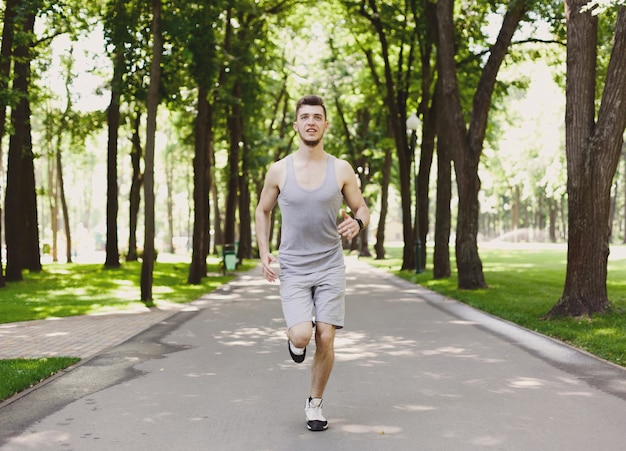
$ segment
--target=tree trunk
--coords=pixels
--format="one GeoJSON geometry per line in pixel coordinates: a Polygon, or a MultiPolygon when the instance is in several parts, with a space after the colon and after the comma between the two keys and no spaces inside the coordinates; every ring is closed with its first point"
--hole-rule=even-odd
{"type": "MultiPolygon", "coordinates": [[[[224,243],[223,231],[222,226],[222,217],[220,207],[220,199],[215,182],[215,178],[212,176],[211,189],[211,197],[213,200],[213,239],[214,251],[215,249],[215,245],[224,243]]],[[[212,163],[210,167],[215,167],[212,163]]]]}
{"type": "MultiPolygon", "coordinates": [[[[0,50],[0,149],[0,173],[4,173],[3,161],[2,140],[5,134],[5,126],[8,103],[9,96],[4,94],[9,92],[9,82],[10,78],[12,50],[14,38],[14,21],[18,4],[18,0],[6,0],[5,5],[2,38],[0,50]]],[[[0,287],[6,286],[2,259],[0,255],[0,287]]],[[[2,214],[2,208],[0,208],[0,237],[2,236],[2,226],[1,222],[2,214]]],[[[0,238],[0,246],[2,242],[0,238]]]]}
{"type": "Polygon", "coordinates": [[[143,186],[143,175],[141,171],[141,162],[143,155],[139,131],[141,120],[141,113],[138,107],[135,112],[134,123],[132,138],[132,147],[130,155],[132,168],[131,184],[129,196],[129,234],[128,249],[126,261],[138,261],[137,244],[137,235],[138,217],[141,199],[141,190],[143,186]]]}
{"type": "MultiPolygon", "coordinates": [[[[20,93],[19,100],[12,112],[12,121],[14,132],[10,139],[8,157],[7,180],[5,199],[5,229],[7,258],[6,277],[7,281],[18,281],[23,279],[22,270],[26,268],[36,271],[41,269],[41,263],[37,263],[39,256],[39,249],[35,186],[30,121],[30,107],[28,95],[30,78],[30,59],[29,44],[25,43],[15,49],[14,79],[13,90],[20,93]]],[[[35,13],[29,13],[24,17],[23,29],[24,33],[32,33],[35,17],[35,13]]]]}
{"type": "Polygon", "coordinates": [[[384,161],[381,184],[381,191],[380,212],[376,235],[375,253],[377,261],[385,258],[385,250],[384,246],[385,236],[385,227],[388,210],[388,197],[392,163],[392,151],[389,147],[385,146],[385,154],[384,161]]]}
{"type": "Polygon", "coordinates": [[[153,270],[156,257],[155,250],[155,209],[154,176],[155,145],[156,125],[159,97],[159,90],[161,71],[160,67],[163,44],[160,27],[161,9],[161,0],[152,0],[152,10],[153,14],[152,27],[153,45],[150,72],[150,82],[147,95],[147,127],[144,179],[145,225],[144,247],[141,276],[141,300],[148,305],[153,305],[152,289],[153,281],[153,270]]]}
{"type": "MultiPolygon", "coordinates": [[[[245,137],[244,139],[241,175],[239,178],[240,193],[239,200],[239,231],[240,231],[238,252],[237,256],[240,262],[245,258],[252,258],[252,216],[250,211],[251,205],[251,198],[249,188],[249,182],[248,178],[249,170],[250,150],[245,142],[245,137]]],[[[240,126],[243,128],[243,124],[240,126]]]]}
{"type": "Polygon", "coordinates": [[[609,63],[602,97],[595,124],[595,97],[597,78],[596,67],[597,37],[598,19],[589,12],[579,12],[586,0],[566,0],[567,44],[566,115],[566,150],[568,174],[568,211],[569,221],[567,267],[564,290],[561,298],[548,313],[548,317],[589,315],[609,310],[611,306],[607,294],[606,281],[610,234],[609,224],[611,184],[616,171],[623,143],[623,134],[626,127],[626,14],[626,8],[619,7],[614,34],[612,53],[609,63]]]}
{"type": "Polygon", "coordinates": [[[106,254],[104,268],[116,268],[120,266],[117,224],[117,218],[119,206],[118,193],[117,161],[118,147],[118,139],[120,119],[120,101],[122,85],[122,79],[124,71],[124,57],[122,44],[117,44],[114,59],[113,76],[111,84],[111,98],[107,112],[108,132],[107,155],[107,205],[106,209],[107,213],[106,222],[107,226],[106,237],[106,254]]]}
{"type": "Polygon", "coordinates": [[[72,263],[72,243],[69,219],[69,212],[65,193],[63,171],[61,147],[59,146],[56,153],[56,162],[58,185],[58,195],[61,204],[64,224],[64,228],[66,240],[66,263],[72,263]]]}
{"type": "Polygon", "coordinates": [[[168,151],[165,166],[165,170],[166,180],[165,178],[167,193],[166,199],[167,209],[167,217],[168,243],[167,241],[168,252],[174,254],[176,250],[174,242],[174,188],[174,168],[175,162],[171,151],[168,151]]]}
{"type": "Polygon", "coordinates": [[[194,171],[194,219],[192,249],[192,259],[189,269],[188,284],[200,284],[202,280],[207,274],[207,266],[206,261],[209,244],[209,190],[211,185],[210,180],[209,147],[209,138],[208,134],[211,126],[210,119],[210,106],[208,100],[208,91],[206,87],[200,86],[198,90],[198,109],[194,128],[195,150],[193,163],[194,171]]]}
{"type": "Polygon", "coordinates": [[[58,218],[59,214],[58,209],[59,202],[57,185],[58,185],[56,152],[60,152],[62,137],[58,131],[60,127],[55,129],[52,116],[50,112],[46,121],[46,141],[49,145],[48,156],[47,160],[48,166],[48,194],[50,214],[50,227],[52,235],[52,243],[50,247],[50,252],[53,262],[58,262],[58,227],[59,223],[58,218]],[[56,140],[53,138],[56,134],[56,140]]]}
{"type": "Polygon", "coordinates": [[[241,86],[239,81],[236,81],[232,91],[233,104],[230,107],[228,114],[227,122],[229,139],[228,170],[226,210],[225,215],[224,238],[225,245],[235,243],[237,238],[236,229],[236,215],[239,192],[240,152],[240,145],[243,141],[243,132],[241,124],[241,86]]]}
{"type": "MultiPolygon", "coordinates": [[[[433,279],[449,278],[451,274],[450,251],[451,214],[450,205],[452,194],[452,171],[448,135],[447,130],[443,127],[442,114],[441,108],[436,112],[437,146],[437,178],[435,234],[434,238],[433,273],[433,279]]],[[[439,98],[441,94],[437,89],[437,104],[442,104],[439,98]]]]}
{"type": "Polygon", "coordinates": [[[480,189],[480,180],[478,174],[479,163],[486,131],[491,100],[499,69],[506,54],[513,35],[526,11],[526,2],[519,0],[511,3],[505,15],[495,44],[491,47],[489,57],[484,66],[474,95],[469,127],[466,131],[466,121],[461,107],[458,84],[456,76],[453,13],[454,0],[439,0],[437,4],[437,15],[439,26],[439,46],[438,61],[442,83],[442,106],[451,141],[459,198],[456,244],[456,253],[458,277],[458,287],[462,289],[486,288],[482,265],[478,252],[477,240],[479,221],[479,207],[478,196],[480,189]]]}

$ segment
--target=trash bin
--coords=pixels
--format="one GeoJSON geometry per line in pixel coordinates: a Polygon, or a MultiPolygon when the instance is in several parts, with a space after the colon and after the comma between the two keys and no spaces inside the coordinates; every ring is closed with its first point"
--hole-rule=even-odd
{"type": "Polygon", "coordinates": [[[228,271],[234,271],[237,266],[237,253],[235,244],[225,244],[223,247],[223,265],[224,275],[228,271]]]}

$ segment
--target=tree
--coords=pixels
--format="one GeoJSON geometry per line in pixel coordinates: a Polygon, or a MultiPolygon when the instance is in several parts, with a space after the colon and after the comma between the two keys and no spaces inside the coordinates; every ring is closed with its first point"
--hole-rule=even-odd
{"type": "Polygon", "coordinates": [[[111,98],[107,113],[108,136],[107,147],[107,203],[106,254],[104,266],[108,268],[120,267],[117,222],[119,206],[118,193],[117,159],[118,151],[118,140],[120,121],[120,101],[125,68],[124,41],[122,37],[125,14],[124,2],[117,0],[110,0],[109,9],[105,22],[109,27],[108,36],[113,45],[113,74],[110,93],[111,98]]]}
{"type": "Polygon", "coordinates": [[[22,269],[28,269],[35,272],[41,270],[38,233],[36,191],[34,173],[34,158],[31,133],[31,113],[29,91],[31,70],[30,65],[32,57],[31,47],[33,36],[36,11],[25,7],[20,21],[21,29],[20,38],[14,53],[14,79],[13,88],[19,95],[18,103],[13,110],[11,119],[14,132],[11,136],[9,146],[5,208],[6,239],[7,255],[6,278],[10,281],[23,280],[22,269]]]}
{"type": "Polygon", "coordinates": [[[210,24],[215,21],[220,11],[212,4],[206,4],[201,8],[197,9],[190,15],[191,27],[191,35],[187,42],[192,56],[190,67],[191,75],[197,87],[197,108],[194,127],[194,152],[193,163],[194,175],[193,192],[194,208],[192,256],[188,277],[188,284],[199,284],[207,272],[206,258],[209,252],[210,240],[210,211],[209,196],[212,183],[210,154],[213,143],[213,109],[209,99],[216,74],[215,35],[210,24]]]}
{"type": "MultiPolygon", "coordinates": [[[[402,269],[410,269],[415,268],[416,258],[413,245],[414,235],[413,224],[411,220],[411,163],[412,159],[406,131],[407,107],[406,103],[409,96],[409,89],[413,65],[415,61],[416,33],[407,32],[410,26],[407,21],[403,24],[395,23],[390,27],[384,22],[384,18],[405,16],[415,29],[416,17],[415,2],[406,2],[404,11],[384,5],[380,8],[376,1],[370,0],[361,3],[358,13],[369,22],[379,43],[383,67],[383,74],[381,86],[384,90],[382,94],[389,114],[388,118],[391,134],[394,140],[399,166],[404,245],[402,269]],[[389,34],[398,40],[394,41],[395,46],[390,43],[389,34]],[[397,49],[397,55],[392,55],[392,49],[397,49]],[[399,61],[394,65],[394,56],[399,61]]],[[[378,79],[376,66],[372,50],[366,48],[365,52],[372,70],[373,78],[378,79]]]]}
{"type": "Polygon", "coordinates": [[[613,37],[612,50],[606,74],[602,96],[596,116],[598,17],[588,10],[583,10],[586,0],[566,0],[567,46],[566,117],[565,115],[569,230],[566,279],[562,296],[548,314],[549,317],[590,315],[610,309],[606,285],[610,235],[609,223],[611,186],[621,154],[626,123],[626,33],[626,6],[618,7],[613,37]]]}
{"type": "Polygon", "coordinates": [[[472,108],[469,117],[469,127],[466,126],[466,118],[460,98],[455,59],[455,43],[453,15],[454,0],[438,0],[437,5],[438,32],[439,46],[438,61],[441,86],[442,113],[440,117],[449,133],[448,140],[452,152],[457,183],[459,200],[456,233],[456,254],[459,289],[474,289],[486,287],[481,260],[479,256],[477,243],[479,211],[478,195],[480,190],[480,183],[478,168],[487,126],[488,115],[499,69],[510,45],[513,34],[527,10],[528,5],[525,0],[516,0],[510,3],[504,17],[496,42],[490,49],[489,56],[480,74],[480,78],[474,92],[472,108]]]}
{"type": "MultiPolygon", "coordinates": [[[[0,49],[0,162],[3,161],[2,140],[5,134],[5,125],[6,121],[7,107],[11,105],[12,92],[9,86],[9,81],[11,77],[11,63],[14,37],[15,33],[14,23],[16,15],[16,10],[20,0],[6,0],[5,6],[2,37],[2,41],[0,49]]],[[[5,279],[2,258],[0,258],[0,287],[5,287],[5,279]]],[[[0,220],[0,237],[2,234],[2,226],[0,220]]],[[[2,208],[0,208],[0,219],[2,216],[2,208]]],[[[0,169],[2,169],[2,163],[0,163],[0,169]]]]}
{"type": "Polygon", "coordinates": [[[144,249],[141,276],[141,300],[148,305],[152,305],[152,288],[154,263],[156,259],[155,248],[155,206],[154,183],[154,163],[156,128],[156,122],[159,99],[159,89],[161,73],[161,57],[163,50],[162,32],[160,28],[162,4],[160,0],[152,0],[152,12],[153,16],[152,25],[153,46],[150,70],[150,83],[147,98],[147,123],[144,180],[145,218],[145,226],[144,249]]]}

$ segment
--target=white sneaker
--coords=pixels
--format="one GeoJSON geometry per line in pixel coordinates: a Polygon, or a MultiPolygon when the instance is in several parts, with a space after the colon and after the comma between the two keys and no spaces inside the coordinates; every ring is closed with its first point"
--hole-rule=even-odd
{"type": "Polygon", "coordinates": [[[305,405],[305,411],[307,428],[312,431],[321,431],[326,430],[328,426],[328,422],[324,417],[322,413],[322,404],[323,400],[320,398],[307,398],[305,405]]]}

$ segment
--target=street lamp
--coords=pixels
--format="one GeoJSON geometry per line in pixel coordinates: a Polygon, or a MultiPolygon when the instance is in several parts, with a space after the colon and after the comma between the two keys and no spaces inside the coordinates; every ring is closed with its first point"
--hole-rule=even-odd
{"type": "Polygon", "coordinates": [[[423,272],[423,266],[421,260],[421,250],[422,246],[420,238],[419,221],[419,203],[418,180],[418,170],[417,147],[416,143],[417,139],[416,131],[420,128],[421,122],[415,113],[413,113],[406,119],[406,124],[407,132],[411,132],[410,148],[414,161],[415,200],[415,221],[414,225],[415,241],[415,256],[416,266],[415,273],[418,274],[423,272]]]}

